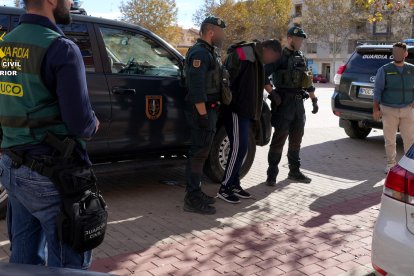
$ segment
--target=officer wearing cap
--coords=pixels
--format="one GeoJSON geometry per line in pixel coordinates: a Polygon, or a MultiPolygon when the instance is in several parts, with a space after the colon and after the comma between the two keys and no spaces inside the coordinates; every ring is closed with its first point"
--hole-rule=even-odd
{"type": "Polygon", "coordinates": [[[300,50],[307,35],[301,28],[295,26],[289,29],[287,35],[287,46],[283,49],[281,58],[276,62],[266,66],[266,75],[271,76],[275,90],[271,92],[273,101],[278,102],[272,105],[272,124],[275,130],[270,147],[268,158],[269,167],[268,167],[266,184],[270,186],[276,185],[276,179],[279,171],[278,166],[281,160],[284,144],[289,136],[289,140],[288,159],[290,172],[288,178],[295,181],[303,183],[310,183],[311,179],[305,175],[300,170],[301,163],[300,156],[300,151],[306,118],[304,105],[304,101],[310,97],[313,105],[313,114],[317,113],[319,108],[317,104],[318,100],[315,95],[312,73],[308,68],[306,59],[300,50]]]}
{"type": "Polygon", "coordinates": [[[187,104],[186,116],[190,127],[191,135],[191,146],[188,157],[188,161],[186,170],[187,184],[184,207],[184,211],[200,213],[201,214],[214,214],[216,211],[213,206],[215,199],[203,193],[201,189],[201,179],[205,162],[208,157],[213,139],[216,132],[216,126],[222,91],[223,70],[220,56],[217,50],[222,45],[224,38],[224,29],[226,26],[224,21],[216,17],[207,17],[201,25],[200,36],[194,46],[189,49],[186,58],[185,67],[186,81],[188,92],[185,99],[187,104]]]}

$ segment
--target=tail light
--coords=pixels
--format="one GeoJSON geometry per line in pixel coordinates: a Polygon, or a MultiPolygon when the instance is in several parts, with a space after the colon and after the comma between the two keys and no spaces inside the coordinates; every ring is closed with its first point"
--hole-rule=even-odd
{"type": "Polygon", "coordinates": [[[386,276],[387,274],[388,273],[376,265],[374,264],[372,264],[374,269],[382,276],[386,276]]]}
{"type": "Polygon", "coordinates": [[[390,170],[387,176],[385,183],[384,194],[392,198],[405,203],[412,205],[414,205],[414,174],[410,172],[398,165],[390,170]]]}
{"type": "Polygon", "coordinates": [[[346,65],[343,65],[339,67],[337,72],[334,78],[334,83],[335,85],[339,85],[341,80],[342,75],[346,69],[346,65]]]}

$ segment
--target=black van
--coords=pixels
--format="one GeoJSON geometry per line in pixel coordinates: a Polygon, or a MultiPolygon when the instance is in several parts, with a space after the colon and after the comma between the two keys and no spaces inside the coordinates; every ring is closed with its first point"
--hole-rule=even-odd
{"type": "MultiPolygon", "coordinates": [[[[340,120],[340,125],[349,137],[357,139],[363,139],[367,137],[373,128],[382,129],[382,123],[374,121],[372,116],[373,108],[373,93],[376,74],[378,69],[389,62],[393,61],[392,52],[393,45],[364,45],[358,46],[345,65],[340,66],[334,80],[336,87],[332,99],[332,109],[335,115],[339,116],[340,120]]],[[[409,55],[406,61],[410,63],[414,63],[414,46],[408,46],[409,55]]]]}
{"type": "MultiPolygon", "coordinates": [[[[68,38],[73,40],[80,48],[86,68],[89,92],[93,108],[101,123],[100,130],[92,141],[88,142],[88,149],[93,163],[112,162],[137,159],[144,157],[149,161],[164,156],[185,156],[190,144],[190,135],[184,115],[184,98],[186,91],[184,84],[183,69],[184,57],[169,44],[153,33],[141,27],[116,21],[81,15],[73,15],[73,23],[62,28],[68,38]]],[[[210,156],[205,167],[206,176],[218,183],[224,173],[230,144],[225,130],[219,119],[218,129],[210,156]]],[[[257,146],[263,146],[269,143],[271,135],[270,112],[268,105],[264,102],[261,120],[252,127],[249,149],[242,170],[242,176],[246,175],[253,163],[257,146]]],[[[20,15],[24,13],[24,10],[10,7],[0,7],[0,35],[11,30],[18,25],[20,15]]],[[[5,211],[7,195],[0,184],[0,210],[5,211]]]]}

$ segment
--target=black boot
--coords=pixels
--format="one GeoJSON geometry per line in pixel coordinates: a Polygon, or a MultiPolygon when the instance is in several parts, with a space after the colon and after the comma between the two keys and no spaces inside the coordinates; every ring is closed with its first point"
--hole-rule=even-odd
{"type": "Polygon", "coordinates": [[[279,172],[278,166],[281,160],[282,154],[271,152],[269,152],[268,157],[268,162],[269,166],[267,172],[267,176],[266,185],[271,186],[275,186],[276,184],[276,179],[279,172]]]}
{"type": "Polygon", "coordinates": [[[184,200],[184,208],[183,206],[184,211],[210,215],[216,213],[216,211],[215,207],[211,206],[204,201],[202,197],[202,193],[201,191],[199,192],[191,193],[187,193],[184,200]]]}
{"type": "Polygon", "coordinates": [[[290,171],[288,175],[288,179],[296,181],[302,183],[311,183],[312,180],[301,172],[300,169],[301,164],[300,153],[299,151],[293,151],[289,150],[288,152],[288,156],[289,166],[290,171]]]}
{"type": "Polygon", "coordinates": [[[214,197],[209,196],[203,192],[202,191],[200,192],[201,194],[200,196],[201,198],[204,202],[205,203],[209,205],[214,204],[216,201],[214,197]]]}
{"type": "Polygon", "coordinates": [[[288,175],[288,179],[298,182],[303,183],[307,183],[305,184],[311,183],[312,179],[303,174],[300,170],[296,171],[290,171],[288,175]]]}

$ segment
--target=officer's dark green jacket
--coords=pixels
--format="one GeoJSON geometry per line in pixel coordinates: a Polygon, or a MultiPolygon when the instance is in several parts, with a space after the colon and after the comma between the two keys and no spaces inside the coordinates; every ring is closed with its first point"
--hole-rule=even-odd
{"type": "Polygon", "coordinates": [[[385,104],[396,105],[408,105],[414,102],[414,65],[405,62],[402,73],[398,69],[393,62],[390,63],[383,66],[385,77],[385,85],[384,89],[382,93],[381,103],[385,104]]]}
{"type": "Polygon", "coordinates": [[[24,23],[20,25],[4,37],[3,42],[0,42],[0,46],[2,50],[6,55],[5,59],[15,61],[19,61],[21,66],[16,75],[4,76],[0,79],[0,122],[3,135],[1,148],[9,148],[22,145],[34,145],[40,143],[46,132],[51,132],[59,136],[68,136],[69,132],[66,126],[62,121],[59,107],[56,95],[52,94],[45,86],[41,77],[41,68],[43,59],[49,46],[58,38],[62,35],[50,29],[40,25],[24,23]]]}
{"type": "Polygon", "coordinates": [[[265,66],[266,70],[266,76],[272,76],[273,83],[278,90],[288,89],[291,90],[301,90],[305,89],[309,92],[314,92],[315,88],[313,84],[313,80],[312,73],[309,69],[307,65],[307,61],[305,57],[301,51],[293,51],[285,47],[282,52],[281,58],[276,62],[272,64],[268,64],[265,66]]]}
{"type": "Polygon", "coordinates": [[[186,97],[186,101],[193,104],[196,103],[221,100],[220,99],[222,80],[222,66],[220,58],[215,48],[204,41],[200,39],[198,39],[195,45],[190,48],[186,56],[186,60],[185,71],[188,93],[186,97]]]}

